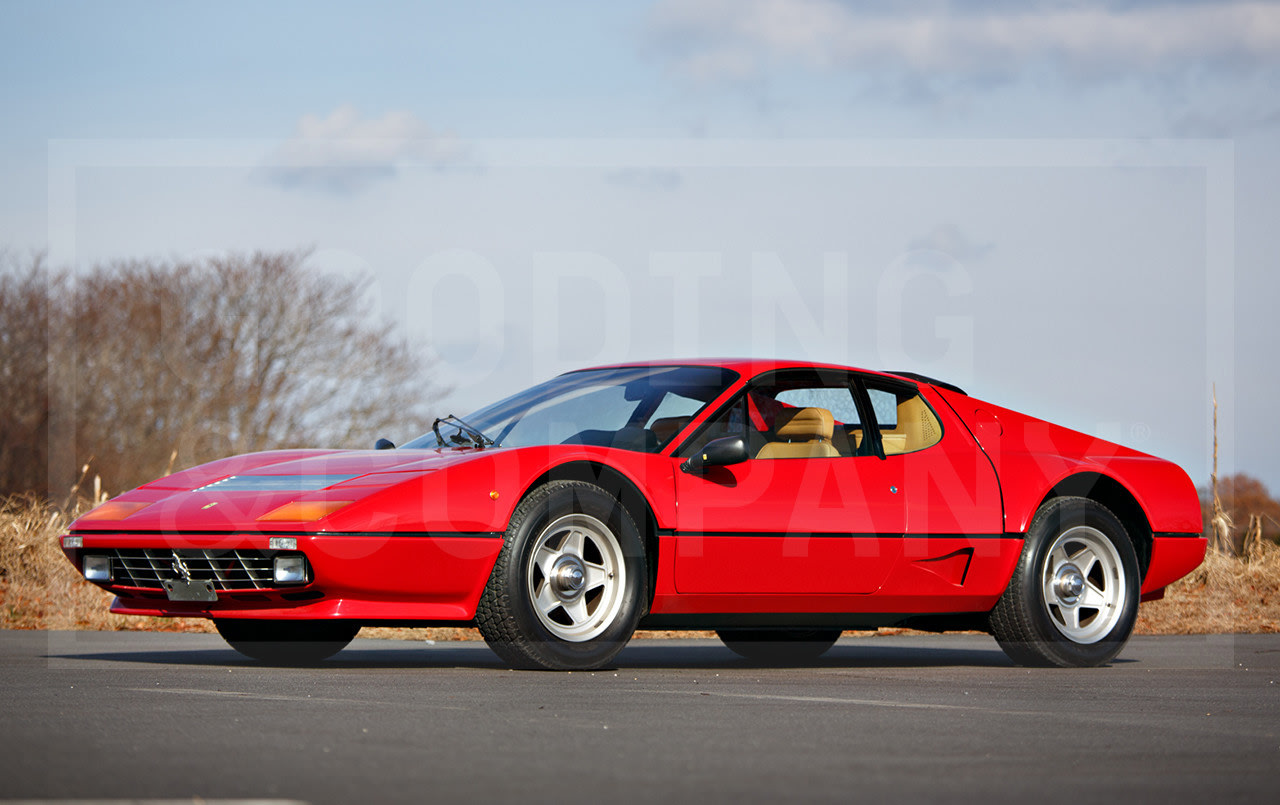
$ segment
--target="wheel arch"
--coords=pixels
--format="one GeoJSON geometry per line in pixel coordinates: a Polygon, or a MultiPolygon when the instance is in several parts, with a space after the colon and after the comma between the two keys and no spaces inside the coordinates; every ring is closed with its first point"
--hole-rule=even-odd
{"type": "Polygon", "coordinates": [[[520,501],[533,491],[547,483],[559,481],[579,481],[597,485],[617,498],[641,532],[644,545],[648,575],[646,614],[652,603],[656,584],[658,564],[658,525],[653,506],[637,484],[625,474],[606,464],[588,460],[574,460],[550,468],[534,479],[521,494],[520,501]]]}
{"type": "Polygon", "coordinates": [[[1090,499],[1109,509],[1120,521],[1130,536],[1138,559],[1140,577],[1145,578],[1150,562],[1153,544],[1153,530],[1146,513],[1134,494],[1116,479],[1099,472],[1082,471],[1060,479],[1046,494],[1037,506],[1037,510],[1053,499],[1063,497],[1080,497],[1090,499]]]}

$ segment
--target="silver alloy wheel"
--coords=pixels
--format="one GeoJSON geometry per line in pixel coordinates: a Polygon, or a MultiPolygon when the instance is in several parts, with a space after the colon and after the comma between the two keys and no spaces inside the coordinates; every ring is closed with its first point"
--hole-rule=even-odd
{"type": "Polygon", "coordinates": [[[611,625],[621,608],[625,589],[625,564],[621,546],[611,529],[598,519],[584,514],[570,514],[556,519],[543,530],[535,542],[527,569],[528,593],[534,610],[543,626],[558,638],[571,642],[585,642],[599,635],[611,625]]]}
{"type": "Polygon", "coordinates": [[[1090,526],[1076,526],[1060,534],[1049,548],[1043,569],[1042,584],[1044,604],[1055,627],[1068,639],[1079,644],[1095,643],[1107,637],[1122,615],[1127,592],[1123,566],[1118,550],[1102,532],[1090,526]]]}

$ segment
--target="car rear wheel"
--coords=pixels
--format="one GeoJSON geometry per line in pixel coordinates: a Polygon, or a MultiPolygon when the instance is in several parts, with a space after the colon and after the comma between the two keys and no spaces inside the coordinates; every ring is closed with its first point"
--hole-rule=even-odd
{"type": "Polygon", "coordinates": [[[815,660],[831,648],[842,634],[840,629],[765,629],[722,629],[716,631],[725,646],[740,656],[756,662],[770,664],[796,664],[815,660]]]}
{"type": "Polygon", "coordinates": [[[218,619],[213,622],[220,635],[237,651],[250,658],[270,663],[289,665],[314,663],[332,656],[347,646],[359,631],[360,626],[346,621],[278,621],[227,619],[218,619]]]}
{"type": "Polygon", "coordinates": [[[560,670],[596,669],[606,666],[630,639],[646,603],[647,570],[640,532],[624,507],[602,488],[582,481],[553,482],[531,492],[514,512],[505,536],[505,543],[477,607],[476,625],[491,648],[505,661],[517,668],[560,670]]]}
{"type": "Polygon", "coordinates": [[[1018,664],[1069,667],[1097,666],[1112,660],[1126,644],[1136,620],[1141,582],[1133,543],[1121,522],[1104,506],[1086,498],[1064,497],[1051,500],[1039,510],[1029,530],[1019,564],[1003,596],[990,615],[989,626],[1003,649],[1018,664]]]}

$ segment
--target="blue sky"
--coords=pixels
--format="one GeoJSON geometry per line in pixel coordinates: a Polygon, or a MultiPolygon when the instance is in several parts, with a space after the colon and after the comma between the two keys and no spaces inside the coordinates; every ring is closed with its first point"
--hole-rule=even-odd
{"type": "Polygon", "coordinates": [[[1280,435],[1269,404],[1278,396],[1274,302],[1280,295],[1280,5],[1248,2],[907,3],[776,0],[580,3],[96,3],[0,1],[0,249],[42,251],[80,269],[99,260],[311,246],[316,270],[367,272],[375,307],[439,360],[441,376],[456,389],[440,407],[460,413],[574,365],[684,355],[780,355],[937,372],[981,395],[1181,462],[1199,483],[1209,474],[1209,385],[1216,382],[1223,407],[1224,471],[1247,470],[1280,492],[1280,435]]]}

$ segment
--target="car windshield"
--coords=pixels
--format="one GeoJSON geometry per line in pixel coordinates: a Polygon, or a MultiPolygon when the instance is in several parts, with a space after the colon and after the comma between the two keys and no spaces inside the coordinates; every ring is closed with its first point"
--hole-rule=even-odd
{"type": "MultiPolygon", "coordinates": [[[[718,367],[686,366],[651,366],[588,370],[564,374],[461,418],[464,424],[493,440],[495,446],[512,447],[558,444],[596,445],[652,453],[662,450],[706,404],[720,395],[738,376],[736,372],[718,367]]],[[[445,443],[458,443],[453,438],[463,426],[453,420],[443,419],[438,422],[445,443]]],[[[432,431],[406,444],[405,448],[435,448],[440,442],[432,431]]]]}

